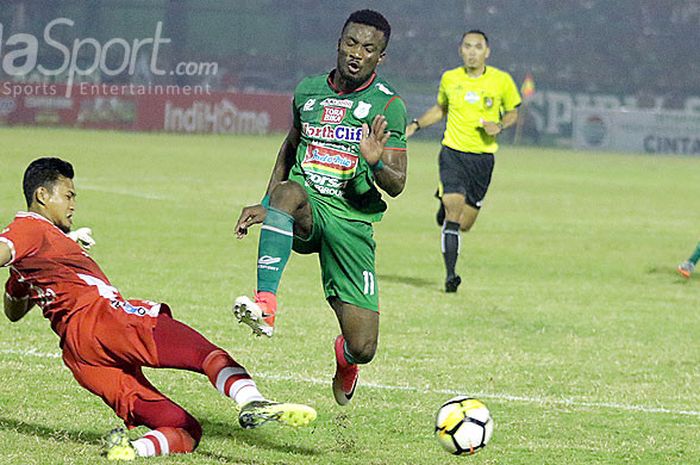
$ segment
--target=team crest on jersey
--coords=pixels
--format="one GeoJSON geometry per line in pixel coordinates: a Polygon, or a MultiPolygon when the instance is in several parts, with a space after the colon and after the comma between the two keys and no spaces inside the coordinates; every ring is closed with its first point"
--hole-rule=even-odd
{"type": "Polygon", "coordinates": [[[361,119],[367,117],[372,106],[370,103],[362,102],[364,101],[359,101],[357,106],[353,113],[353,114],[356,118],[361,119]]]}
{"type": "Polygon", "coordinates": [[[490,97],[485,97],[484,102],[485,107],[488,108],[492,108],[494,103],[492,98],[490,97]]]}
{"type": "Polygon", "coordinates": [[[381,83],[377,83],[376,86],[380,91],[388,95],[394,95],[394,91],[393,93],[391,90],[381,83]]]}
{"type": "Polygon", "coordinates": [[[321,123],[328,124],[333,124],[335,125],[341,123],[346,115],[347,109],[343,108],[327,106],[328,107],[324,107],[323,112],[321,119],[321,123]]]}
{"type": "Polygon", "coordinates": [[[302,109],[304,111],[311,111],[313,108],[316,102],[316,99],[312,98],[309,98],[305,103],[302,109]]]}
{"type": "Polygon", "coordinates": [[[353,100],[347,99],[326,98],[319,104],[324,107],[329,106],[334,106],[349,109],[353,106],[353,100]]]}
{"type": "Polygon", "coordinates": [[[465,95],[464,100],[468,101],[468,102],[473,104],[478,102],[480,99],[480,95],[477,93],[473,91],[468,91],[465,95]]]}
{"type": "Polygon", "coordinates": [[[315,144],[309,144],[306,149],[305,157],[302,163],[304,170],[308,173],[315,173],[339,179],[349,179],[354,176],[358,162],[358,157],[350,153],[315,144]]]}

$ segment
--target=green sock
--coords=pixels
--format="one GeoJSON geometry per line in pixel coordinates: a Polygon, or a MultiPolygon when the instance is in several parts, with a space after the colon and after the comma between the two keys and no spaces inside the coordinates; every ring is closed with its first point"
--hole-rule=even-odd
{"type": "Polygon", "coordinates": [[[269,292],[276,294],[284,269],[291,253],[293,241],[293,228],[294,220],[292,216],[269,206],[267,215],[263,223],[259,241],[257,275],[257,292],[269,292]]]}
{"type": "Polygon", "coordinates": [[[700,243],[699,243],[696,248],[694,252],[689,259],[689,261],[693,263],[695,266],[700,259],[700,243]]]}

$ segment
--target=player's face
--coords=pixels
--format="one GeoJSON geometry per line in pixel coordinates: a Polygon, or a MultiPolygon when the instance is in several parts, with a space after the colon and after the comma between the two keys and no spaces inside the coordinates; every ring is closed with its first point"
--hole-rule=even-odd
{"type": "Polygon", "coordinates": [[[343,32],[338,44],[337,71],[342,79],[352,85],[358,86],[365,82],[375,70],[378,64],[383,61],[385,54],[384,50],[385,42],[384,34],[376,28],[365,24],[349,23],[343,32]]]}
{"type": "Polygon", "coordinates": [[[460,54],[467,69],[479,69],[483,68],[490,53],[490,49],[486,43],[485,38],[480,34],[467,34],[462,41],[460,48],[460,54]]]}
{"type": "Polygon", "coordinates": [[[75,209],[76,199],[76,194],[74,184],[72,180],[61,176],[54,184],[49,197],[44,202],[45,209],[47,218],[55,224],[60,229],[65,232],[70,232],[73,222],[73,214],[75,209]]]}

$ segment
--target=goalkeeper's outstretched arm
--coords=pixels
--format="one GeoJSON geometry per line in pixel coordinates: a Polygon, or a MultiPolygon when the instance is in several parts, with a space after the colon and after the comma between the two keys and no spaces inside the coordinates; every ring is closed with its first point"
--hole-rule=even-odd
{"type": "MultiPolygon", "coordinates": [[[[4,308],[5,314],[10,321],[14,322],[19,320],[26,315],[33,305],[30,300],[28,293],[16,291],[21,286],[16,283],[16,277],[11,275],[6,284],[4,296],[4,308]],[[25,295],[16,295],[15,293],[20,294],[25,295]]],[[[6,266],[12,260],[12,252],[9,246],[5,242],[0,242],[0,267],[6,266]]]]}

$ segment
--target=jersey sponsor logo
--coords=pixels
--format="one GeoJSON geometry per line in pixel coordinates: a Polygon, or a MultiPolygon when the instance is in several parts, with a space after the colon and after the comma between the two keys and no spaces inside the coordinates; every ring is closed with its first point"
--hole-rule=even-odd
{"type": "Polygon", "coordinates": [[[116,308],[120,309],[126,313],[131,315],[135,315],[140,317],[149,316],[154,318],[158,316],[160,308],[160,304],[157,304],[149,308],[142,306],[135,306],[128,302],[116,300],[112,300],[112,305],[116,308]]]}
{"type": "Polygon", "coordinates": [[[310,187],[311,187],[321,194],[326,195],[340,197],[344,197],[344,189],[348,181],[342,181],[335,178],[314,173],[307,172],[305,175],[306,179],[305,184],[310,187]]]}
{"type": "Polygon", "coordinates": [[[464,100],[468,102],[473,104],[479,101],[481,96],[477,93],[473,91],[468,91],[465,95],[464,100]]]}
{"type": "Polygon", "coordinates": [[[309,123],[303,123],[302,126],[303,133],[310,138],[333,141],[360,142],[362,135],[362,128],[342,125],[334,126],[329,125],[321,126],[316,126],[309,123]]]}
{"type": "Polygon", "coordinates": [[[321,123],[329,124],[333,124],[335,125],[341,123],[345,116],[347,109],[345,108],[326,106],[323,110],[322,118],[321,119],[321,123]]]}
{"type": "Polygon", "coordinates": [[[349,179],[354,176],[358,162],[358,157],[350,153],[315,144],[309,144],[307,147],[305,157],[302,163],[302,166],[306,172],[316,173],[340,179],[349,179]]]}
{"type": "Polygon", "coordinates": [[[313,108],[316,102],[316,99],[312,98],[309,98],[305,103],[302,109],[304,111],[311,111],[313,108]]]}
{"type": "Polygon", "coordinates": [[[364,101],[359,101],[357,106],[353,113],[353,115],[357,118],[363,118],[367,117],[372,106],[370,103],[362,102],[364,101]]]}
{"type": "Polygon", "coordinates": [[[376,86],[380,91],[388,95],[394,95],[394,91],[393,93],[391,90],[381,83],[377,83],[376,86]]]}
{"type": "Polygon", "coordinates": [[[340,107],[348,109],[352,108],[354,101],[349,99],[343,99],[327,98],[320,103],[321,106],[333,106],[340,107]]]}

